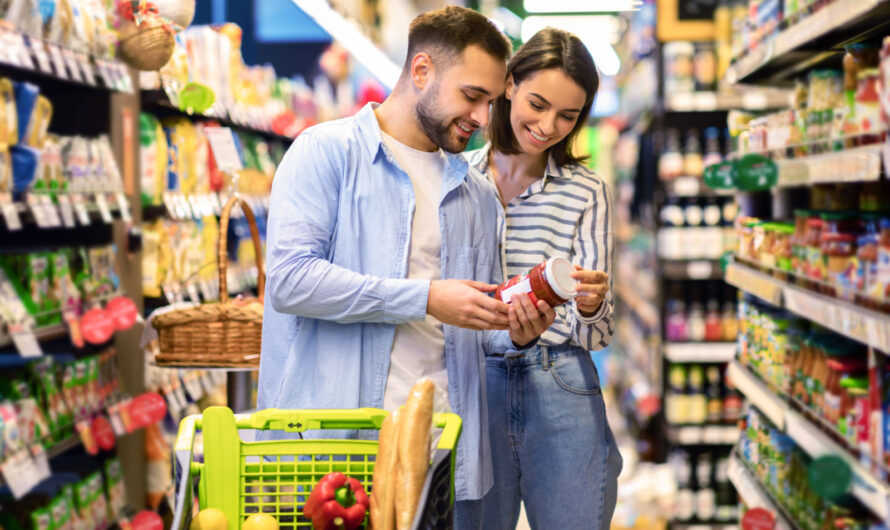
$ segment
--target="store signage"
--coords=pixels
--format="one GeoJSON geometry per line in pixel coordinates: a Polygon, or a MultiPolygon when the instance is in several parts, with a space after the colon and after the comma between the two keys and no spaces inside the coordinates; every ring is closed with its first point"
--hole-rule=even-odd
{"type": "Polygon", "coordinates": [[[773,514],[764,508],[756,507],[748,510],[742,518],[741,527],[744,530],[772,530],[775,526],[775,518],[773,514]]]}
{"type": "Polygon", "coordinates": [[[148,392],[135,397],[129,407],[129,416],[132,422],[134,428],[140,428],[157,422],[163,420],[167,413],[167,405],[165,400],[158,393],[152,392],[148,392]]]}
{"type": "Polygon", "coordinates": [[[231,174],[238,170],[242,169],[243,165],[235,143],[232,131],[228,128],[224,127],[205,127],[204,130],[211,148],[212,153],[217,166],[220,170],[231,174]]]}
{"type": "Polygon", "coordinates": [[[116,331],[124,331],[130,328],[136,322],[138,315],[138,310],[135,304],[130,298],[123,296],[117,296],[108,302],[105,309],[109,316],[116,331]]]}
{"type": "Polygon", "coordinates": [[[735,161],[729,160],[718,164],[714,164],[707,167],[704,172],[704,181],[707,186],[717,189],[730,189],[736,187],[738,179],[738,169],[735,161]]]}
{"type": "Polygon", "coordinates": [[[753,153],[745,155],[737,162],[738,176],[738,188],[748,191],[759,191],[769,189],[777,184],[778,180],[778,169],[776,163],[771,159],[763,155],[753,153]]]}
{"type": "Polygon", "coordinates": [[[164,528],[163,522],[161,518],[157,513],[147,510],[141,510],[130,522],[130,528],[133,530],[163,530],[164,528]]]}
{"type": "Polygon", "coordinates": [[[108,419],[103,415],[98,415],[92,422],[91,426],[92,434],[98,446],[101,450],[108,451],[115,448],[116,442],[116,438],[115,433],[108,419]]]}
{"type": "Polygon", "coordinates": [[[95,308],[86,312],[81,319],[80,326],[83,337],[89,344],[102,344],[108,341],[114,333],[114,323],[105,310],[99,308],[95,308]]]}

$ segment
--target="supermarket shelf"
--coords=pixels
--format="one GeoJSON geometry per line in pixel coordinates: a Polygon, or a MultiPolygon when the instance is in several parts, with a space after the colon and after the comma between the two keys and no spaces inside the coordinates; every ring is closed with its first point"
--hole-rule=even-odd
{"type": "Polygon", "coordinates": [[[735,356],[737,349],[737,344],[734,342],[689,342],[685,343],[664,343],[664,355],[666,359],[673,363],[725,363],[731,361],[735,356]]]}
{"type": "MultiPolygon", "coordinates": [[[[47,326],[34,330],[34,337],[40,342],[55,340],[64,337],[68,335],[68,327],[64,324],[56,324],[58,325],[47,326]]],[[[0,330],[0,348],[8,346],[12,343],[11,337],[4,332],[0,330]]]]}
{"type": "Polygon", "coordinates": [[[745,265],[735,262],[729,264],[725,278],[728,283],[773,305],[783,308],[843,335],[890,354],[890,316],[860,307],[852,303],[820,294],[792,285],[745,265]]]}
{"type": "Polygon", "coordinates": [[[127,66],[119,61],[101,58],[82,53],[76,53],[41,39],[35,39],[6,28],[0,28],[1,33],[9,38],[4,40],[4,49],[0,56],[0,72],[22,80],[33,81],[44,87],[49,83],[65,89],[78,88],[99,91],[115,91],[132,93],[133,89],[127,66]],[[20,42],[22,47],[9,45],[12,41],[20,42]]]}
{"type": "Polygon", "coordinates": [[[742,461],[734,452],[730,457],[728,469],[728,477],[734,486],[740,497],[749,508],[759,507],[767,510],[773,514],[776,522],[774,528],[776,530],[794,530],[798,528],[793,519],[784,509],[765,489],[742,461]]]}
{"type": "Polygon", "coordinates": [[[65,453],[72,449],[81,445],[81,439],[76,436],[71,436],[46,451],[48,458],[52,459],[65,453]]]}
{"type": "Polygon", "coordinates": [[[886,27],[890,21],[890,3],[886,0],[836,0],[819,11],[782,31],[770,41],[762,43],[756,48],[733,63],[727,71],[726,78],[730,83],[741,82],[774,82],[788,79],[799,73],[841,53],[843,44],[856,40],[863,40],[871,36],[879,36],[886,33],[886,27]]]}
{"type": "Polygon", "coordinates": [[[641,318],[646,325],[652,328],[657,328],[659,325],[659,312],[653,304],[639,296],[636,292],[622,284],[617,284],[614,289],[615,294],[625,303],[641,318]]]}
{"type": "Polygon", "coordinates": [[[755,375],[736,360],[729,366],[729,376],[739,391],[743,393],[752,405],[758,407],[779,429],[784,431],[802,450],[814,458],[830,454],[842,458],[851,468],[853,475],[852,494],[867,508],[884,520],[890,517],[890,486],[873,475],[871,471],[828,435],[792,408],[779,396],[773,392],[755,375]]]}
{"type": "Polygon", "coordinates": [[[740,526],[737,524],[732,523],[718,524],[706,524],[684,523],[677,523],[671,522],[669,527],[673,530],[737,530],[740,526]]]}
{"type": "Polygon", "coordinates": [[[733,445],[738,442],[740,434],[739,428],[735,425],[706,425],[702,426],[668,426],[668,438],[671,443],[677,445],[733,445]]]}
{"type": "MultiPolygon", "coordinates": [[[[777,187],[797,187],[818,184],[828,184],[858,182],[870,182],[880,180],[882,173],[882,153],[886,144],[880,143],[836,151],[831,149],[832,140],[822,140],[815,142],[772,149],[753,151],[745,154],[757,154],[774,157],[778,173],[777,187]],[[823,149],[828,152],[805,156],[788,156],[793,149],[802,147],[823,149]]],[[[728,158],[737,159],[741,156],[734,152],[728,158]]],[[[846,137],[853,140],[861,137],[846,137]]]]}
{"type": "Polygon", "coordinates": [[[252,127],[238,123],[227,116],[217,116],[188,113],[173,105],[170,101],[166,93],[162,90],[143,90],[141,93],[141,102],[143,110],[157,114],[159,117],[172,116],[180,116],[192,119],[212,120],[223,126],[242,131],[261,135],[269,139],[274,139],[286,142],[290,142],[294,139],[271,131],[252,127]]]}
{"type": "Polygon", "coordinates": [[[720,260],[713,259],[695,260],[668,260],[664,259],[660,261],[661,273],[664,278],[670,280],[698,280],[723,279],[724,275],[721,265],[720,260]]]}
{"type": "Polygon", "coordinates": [[[756,90],[721,92],[695,92],[670,94],[666,96],[666,111],[671,112],[710,112],[740,109],[755,111],[773,108],[782,108],[790,106],[791,91],[776,89],[754,89],[756,90]]]}

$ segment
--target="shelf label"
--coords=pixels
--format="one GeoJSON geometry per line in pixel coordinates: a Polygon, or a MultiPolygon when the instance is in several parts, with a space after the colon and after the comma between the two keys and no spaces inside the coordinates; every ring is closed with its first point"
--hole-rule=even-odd
{"type": "Polygon", "coordinates": [[[780,305],[782,298],[782,286],[778,281],[759,273],[746,268],[742,265],[732,263],[727,267],[726,276],[726,282],[740,289],[756,296],[774,305],[780,305]]]}
{"type": "Polygon", "coordinates": [[[58,196],[58,204],[61,215],[63,225],[67,228],[72,228],[76,227],[76,223],[74,215],[74,211],[69,197],[63,193],[58,196]]]}
{"type": "Polygon", "coordinates": [[[2,465],[2,472],[4,480],[12,492],[15,499],[20,499],[26,495],[37,483],[38,471],[28,451],[23,449],[6,458],[2,465]]]}
{"type": "Polygon", "coordinates": [[[223,127],[205,127],[204,131],[207,137],[217,165],[221,171],[232,174],[236,171],[243,168],[241,160],[235,144],[232,132],[229,128],[223,127]]]}
{"type": "Polygon", "coordinates": [[[113,219],[107,199],[105,193],[96,193],[95,195],[96,203],[100,213],[102,219],[105,223],[109,224],[113,223],[113,219]]]}
{"type": "Polygon", "coordinates": [[[92,86],[98,86],[95,77],[95,72],[90,62],[88,55],[82,52],[78,52],[76,55],[77,63],[85,81],[92,86]]]}
{"type": "Polygon", "coordinates": [[[18,231],[22,229],[22,224],[15,203],[9,202],[0,202],[0,210],[2,213],[6,226],[9,231],[18,231]]]}
{"type": "Polygon", "coordinates": [[[51,43],[47,43],[47,47],[49,51],[55,71],[57,77],[65,80],[69,79],[65,64],[65,60],[59,47],[51,43]]]}
{"type": "Polygon", "coordinates": [[[26,358],[33,358],[43,356],[43,352],[31,328],[22,324],[9,324],[8,330],[13,342],[21,357],[26,358]]]}
{"type": "Polygon", "coordinates": [[[47,221],[50,227],[62,227],[62,222],[58,210],[49,195],[43,195],[39,197],[43,205],[47,221]]]}
{"type": "Polygon", "coordinates": [[[35,222],[40,229],[49,228],[50,226],[44,206],[36,195],[29,194],[26,198],[26,203],[31,211],[34,218],[35,222]]]}
{"type": "Polygon", "coordinates": [[[90,218],[85,206],[84,199],[82,195],[77,194],[71,196],[72,204],[77,215],[77,218],[81,225],[85,226],[89,226],[91,223],[90,218]]]}
{"type": "Polygon", "coordinates": [[[120,210],[122,219],[127,223],[132,223],[132,218],[129,203],[124,193],[122,192],[117,192],[115,195],[117,204],[120,210]]]}
{"type": "Polygon", "coordinates": [[[711,277],[712,273],[712,264],[708,261],[692,261],[687,263],[687,276],[691,279],[706,279],[711,277]]]}
{"type": "Polygon", "coordinates": [[[44,42],[40,39],[30,39],[30,41],[32,52],[37,62],[37,66],[43,73],[52,74],[52,67],[49,56],[44,45],[44,42]]]}
{"type": "Polygon", "coordinates": [[[81,71],[78,66],[77,60],[72,50],[66,48],[62,52],[63,57],[66,64],[73,80],[80,82],[84,82],[83,76],[81,71]]]}

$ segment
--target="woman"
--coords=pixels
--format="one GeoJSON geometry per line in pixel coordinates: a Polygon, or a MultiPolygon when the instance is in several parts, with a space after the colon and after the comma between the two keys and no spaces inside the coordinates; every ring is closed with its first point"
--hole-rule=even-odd
{"type": "Polygon", "coordinates": [[[588,352],[607,346],[613,333],[613,303],[609,287],[612,251],[611,194],[604,181],[579,163],[583,159],[572,154],[572,144],[589,114],[599,82],[595,65],[583,43],[575,35],[549,27],[537,33],[519,49],[509,64],[506,91],[493,105],[487,146],[467,154],[470,164],[487,176],[497,187],[503,207],[501,230],[506,278],[512,277],[550,257],[562,256],[574,263],[579,295],[573,301],[557,308],[557,318],[535,346],[516,356],[494,355],[487,358],[487,389],[495,484],[483,501],[484,529],[514,529],[522,501],[533,529],[581,529],[608,528],[615,505],[616,483],[622,462],[606,419],[597,371],[588,352]]]}

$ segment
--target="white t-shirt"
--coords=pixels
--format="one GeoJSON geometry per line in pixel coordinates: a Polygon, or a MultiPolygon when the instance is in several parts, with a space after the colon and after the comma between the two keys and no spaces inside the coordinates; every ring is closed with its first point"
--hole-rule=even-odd
{"type": "MultiPolygon", "coordinates": [[[[437,280],[441,278],[441,235],[438,215],[443,176],[446,160],[442,151],[429,152],[421,151],[408,147],[381,131],[383,141],[392,152],[399,165],[410,177],[414,189],[415,203],[408,263],[407,278],[437,280]]],[[[411,389],[419,378],[430,377],[438,388],[437,394],[446,400],[442,403],[447,403],[448,379],[444,354],[444,337],[442,323],[428,314],[424,320],[409,322],[397,325],[391,354],[390,367],[384,394],[384,409],[393,410],[404,404],[411,389]]]]}

